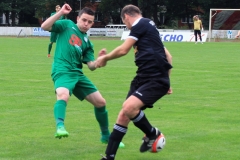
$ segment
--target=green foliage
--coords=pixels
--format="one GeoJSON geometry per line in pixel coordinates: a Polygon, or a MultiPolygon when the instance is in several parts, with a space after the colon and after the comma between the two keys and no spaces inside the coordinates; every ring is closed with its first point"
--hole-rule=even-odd
{"type": "Polygon", "coordinates": [[[11,9],[10,4],[8,0],[2,0],[0,3],[0,13],[6,11],[6,10],[10,10],[11,9]]]}
{"type": "MultiPolygon", "coordinates": [[[[167,42],[163,44],[168,48],[173,57],[173,67],[171,78],[171,84],[174,94],[164,97],[156,103],[154,109],[144,110],[152,125],[159,127],[166,137],[166,146],[161,152],[156,154],[138,152],[143,134],[131,123],[128,131],[123,141],[127,147],[118,150],[117,160],[190,160],[235,160],[240,159],[239,150],[240,146],[239,127],[240,115],[239,100],[240,62],[239,50],[234,48],[239,48],[239,43],[212,43],[196,44],[189,42],[167,42]]],[[[0,159],[13,159],[62,160],[66,159],[75,160],[89,160],[100,159],[100,154],[104,154],[106,145],[99,143],[100,133],[94,114],[92,106],[86,101],[81,102],[72,96],[67,107],[66,127],[71,137],[59,140],[54,138],[55,127],[53,115],[53,106],[56,98],[54,93],[53,86],[50,76],[52,62],[53,58],[47,58],[47,49],[50,37],[43,38],[37,37],[28,38],[0,37],[1,48],[0,53],[0,91],[1,101],[0,124],[1,128],[0,137],[0,159]]],[[[110,128],[112,128],[128,90],[130,82],[135,74],[134,55],[132,50],[127,56],[109,62],[106,67],[91,72],[84,66],[84,72],[98,88],[106,100],[109,112],[110,128]]],[[[119,40],[109,39],[97,39],[91,38],[97,52],[104,47],[109,51],[123,42],[119,40]]]]}
{"type": "Polygon", "coordinates": [[[39,18],[44,17],[49,17],[52,12],[55,12],[55,6],[58,5],[62,6],[64,4],[65,0],[45,0],[43,1],[39,1],[41,2],[37,1],[35,2],[36,10],[35,17],[39,18]]]}
{"type": "MultiPolygon", "coordinates": [[[[217,0],[153,0],[101,0],[100,6],[96,11],[101,14],[101,21],[105,24],[110,22],[116,24],[122,23],[120,17],[120,12],[123,7],[128,4],[134,4],[140,8],[144,17],[153,19],[157,26],[166,26],[174,20],[186,17],[193,16],[191,15],[202,13],[202,18],[205,28],[207,28],[209,23],[209,8],[238,8],[235,6],[240,6],[240,1],[217,0]],[[159,12],[161,12],[161,6],[166,6],[167,11],[164,15],[164,21],[161,13],[160,15],[161,18],[159,20],[159,12]]],[[[35,18],[38,19],[47,18],[54,11],[57,4],[62,5],[66,2],[69,3],[73,10],[69,15],[68,18],[74,21],[76,20],[77,12],[79,10],[80,2],[79,0],[45,0],[41,1],[33,0],[32,1],[26,0],[16,1],[18,0],[1,0],[0,5],[0,13],[4,13],[8,15],[7,22],[9,22],[9,18],[11,18],[13,22],[17,16],[21,18],[21,23],[33,23],[34,20],[27,20],[35,18]],[[12,12],[11,17],[9,16],[12,12]],[[28,16],[32,16],[31,18],[28,16]]],[[[94,0],[91,1],[87,0],[81,0],[81,7],[91,4],[93,7],[94,0]]],[[[189,24],[188,28],[191,28],[191,25],[189,24]]]]}

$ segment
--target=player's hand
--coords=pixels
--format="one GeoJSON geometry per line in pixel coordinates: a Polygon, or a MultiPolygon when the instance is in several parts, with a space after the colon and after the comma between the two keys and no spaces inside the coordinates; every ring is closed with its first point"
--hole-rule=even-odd
{"type": "Polygon", "coordinates": [[[239,37],[239,35],[236,35],[235,38],[238,39],[239,37]]]}
{"type": "Polygon", "coordinates": [[[105,49],[101,49],[98,54],[98,57],[102,56],[107,54],[107,50],[104,48],[105,49]]]}
{"type": "Polygon", "coordinates": [[[173,91],[171,87],[170,87],[167,93],[168,95],[173,93],[173,91]]]}
{"type": "Polygon", "coordinates": [[[202,26],[202,31],[204,31],[204,28],[202,26]]]}
{"type": "Polygon", "coordinates": [[[72,9],[69,4],[67,4],[67,3],[63,5],[60,11],[61,11],[62,14],[65,15],[69,14],[72,10],[72,9]]]}
{"type": "Polygon", "coordinates": [[[103,56],[99,56],[96,61],[95,64],[95,68],[98,68],[106,66],[107,62],[106,57],[105,59],[106,55],[101,55],[103,56]]]}
{"type": "Polygon", "coordinates": [[[193,16],[193,20],[196,21],[197,19],[197,17],[195,16],[193,16]]]}

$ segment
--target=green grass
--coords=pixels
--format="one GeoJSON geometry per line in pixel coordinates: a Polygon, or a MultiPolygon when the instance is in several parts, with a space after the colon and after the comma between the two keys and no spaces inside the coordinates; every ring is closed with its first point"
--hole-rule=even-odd
{"type": "MultiPolygon", "coordinates": [[[[239,151],[240,147],[240,110],[239,106],[240,88],[239,43],[206,43],[202,44],[169,42],[164,44],[170,51],[173,56],[173,67],[171,78],[171,84],[174,93],[159,100],[153,109],[149,109],[145,111],[148,118],[153,125],[158,127],[165,134],[167,141],[165,148],[159,154],[143,153],[138,152],[143,133],[131,124],[123,141],[127,147],[118,150],[116,160],[229,160],[235,160],[240,159],[239,151]]],[[[106,146],[99,141],[100,135],[99,129],[93,113],[93,107],[85,101],[80,102],[72,96],[68,104],[65,125],[71,136],[60,140],[54,138],[55,126],[53,115],[53,106],[55,102],[55,96],[50,75],[52,58],[47,58],[47,47],[49,42],[49,38],[28,38],[0,37],[0,138],[0,160],[44,159],[51,160],[59,159],[93,160],[100,159],[99,155],[104,153],[106,146]]],[[[125,98],[130,82],[135,74],[134,56],[132,51],[127,56],[108,62],[107,66],[92,72],[84,67],[85,74],[93,81],[107,101],[107,106],[109,111],[110,129],[115,122],[118,113],[125,98]]],[[[109,51],[123,42],[119,40],[92,39],[96,52],[105,47],[109,51]]]]}

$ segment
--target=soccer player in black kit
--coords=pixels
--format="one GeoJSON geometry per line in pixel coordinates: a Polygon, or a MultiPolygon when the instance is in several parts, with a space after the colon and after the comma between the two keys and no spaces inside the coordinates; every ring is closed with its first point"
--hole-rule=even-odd
{"type": "Polygon", "coordinates": [[[145,134],[142,144],[140,148],[140,152],[144,152],[149,150],[156,139],[162,134],[159,129],[151,125],[143,111],[145,108],[152,108],[154,103],[166,94],[171,94],[172,92],[170,85],[170,71],[172,67],[171,55],[165,48],[159,36],[159,33],[153,21],[142,17],[140,9],[133,5],[127,5],[122,9],[121,14],[122,21],[126,24],[127,28],[130,29],[130,34],[123,43],[108,54],[98,57],[95,67],[102,67],[106,65],[107,61],[118,58],[125,55],[134,47],[135,57],[135,63],[138,68],[135,76],[131,83],[129,91],[121,110],[118,115],[116,123],[110,136],[107,148],[105,152],[106,156],[103,156],[102,160],[114,160],[116,155],[119,144],[122,140],[127,131],[127,128],[130,121],[145,134]]]}

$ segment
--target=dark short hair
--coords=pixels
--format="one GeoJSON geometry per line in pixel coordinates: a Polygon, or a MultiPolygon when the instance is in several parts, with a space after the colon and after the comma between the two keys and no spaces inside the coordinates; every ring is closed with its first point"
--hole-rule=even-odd
{"type": "Polygon", "coordinates": [[[84,7],[83,9],[79,11],[78,16],[80,17],[83,13],[94,16],[95,14],[95,12],[91,9],[87,7],[84,7]]]}
{"type": "Polygon", "coordinates": [[[141,15],[141,11],[140,10],[137,6],[133,5],[129,4],[131,5],[127,5],[122,9],[121,14],[121,18],[125,19],[124,13],[125,14],[126,14],[133,17],[136,15],[140,15],[139,14],[141,15]]]}

